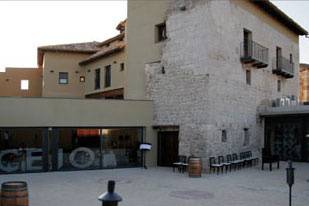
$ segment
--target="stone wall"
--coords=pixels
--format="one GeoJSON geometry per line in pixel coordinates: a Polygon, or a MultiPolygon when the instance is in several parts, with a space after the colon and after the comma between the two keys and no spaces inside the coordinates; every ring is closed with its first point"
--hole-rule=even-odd
{"type": "Polygon", "coordinates": [[[148,63],[145,68],[146,76],[146,91],[148,98],[154,101],[154,125],[179,125],[179,154],[202,156],[205,167],[209,156],[225,155],[229,153],[238,153],[242,151],[252,150],[255,155],[260,155],[260,149],[263,145],[263,125],[257,114],[257,107],[261,104],[275,98],[285,95],[293,95],[298,96],[298,42],[274,28],[272,26],[233,1],[192,1],[185,0],[185,4],[189,5],[185,11],[180,11],[172,1],[166,24],[168,39],[163,47],[161,63],[148,63]],[[242,65],[240,61],[240,45],[243,40],[243,28],[251,30],[253,34],[253,40],[269,48],[270,62],[268,68],[258,69],[249,65],[242,65]],[[291,52],[294,58],[296,71],[294,79],[286,79],[272,74],[272,61],[276,53],[276,46],[280,46],[283,51],[283,56],[287,58],[291,52]],[[248,145],[244,145],[244,128],[248,128],[250,140],[248,145]],[[246,85],[246,69],[251,70],[251,85],[246,85]],[[227,131],[227,142],[221,142],[222,129],[227,131]],[[282,81],[282,92],[277,91],[277,79],[282,81]]]}

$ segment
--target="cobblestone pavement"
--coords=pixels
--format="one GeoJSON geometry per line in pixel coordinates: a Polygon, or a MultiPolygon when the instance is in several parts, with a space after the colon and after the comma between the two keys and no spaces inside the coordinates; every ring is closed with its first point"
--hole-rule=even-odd
{"type": "MultiPolygon", "coordinates": [[[[123,197],[123,201],[118,205],[137,206],[162,206],[166,205],[170,206],[174,205],[179,206],[228,206],[279,206],[288,205],[288,187],[286,183],[286,163],[282,161],[280,170],[275,169],[271,172],[267,170],[261,171],[259,167],[253,168],[248,168],[221,175],[211,174],[204,174],[202,178],[189,178],[186,174],[182,174],[177,172],[173,173],[171,168],[161,168],[157,167],[146,170],[140,168],[126,169],[62,172],[10,175],[0,175],[0,183],[11,180],[18,180],[27,181],[29,185],[30,206],[100,206],[97,198],[101,193],[106,191],[107,180],[112,179],[116,181],[116,191],[123,197]]],[[[309,163],[295,163],[296,171],[295,184],[293,188],[293,206],[309,206],[309,163]]]]}

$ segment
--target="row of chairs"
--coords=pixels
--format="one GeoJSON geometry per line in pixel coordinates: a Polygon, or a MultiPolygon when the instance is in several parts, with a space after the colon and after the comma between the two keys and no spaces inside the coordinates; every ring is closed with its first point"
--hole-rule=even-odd
{"type": "Polygon", "coordinates": [[[213,171],[217,171],[217,174],[219,174],[220,170],[223,174],[224,168],[225,168],[226,173],[228,170],[230,171],[238,169],[249,166],[252,166],[257,164],[259,159],[257,157],[253,157],[251,151],[247,151],[245,152],[241,152],[239,155],[239,159],[238,156],[236,153],[226,155],[226,158],[223,157],[225,156],[218,156],[217,160],[215,157],[210,157],[209,160],[210,173],[213,171]]]}

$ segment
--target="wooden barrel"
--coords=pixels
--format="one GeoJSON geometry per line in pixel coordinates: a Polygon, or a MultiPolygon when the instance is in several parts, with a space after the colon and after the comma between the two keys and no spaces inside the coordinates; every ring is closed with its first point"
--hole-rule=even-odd
{"type": "Polygon", "coordinates": [[[4,182],[1,187],[1,206],[28,206],[29,204],[28,196],[27,183],[25,182],[4,182]]]}
{"type": "Polygon", "coordinates": [[[202,171],[202,165],[201,158],[197,157],[191,157],[189,160],[189,166],[188,171],[189,177],[201,177],[202,171]]]}

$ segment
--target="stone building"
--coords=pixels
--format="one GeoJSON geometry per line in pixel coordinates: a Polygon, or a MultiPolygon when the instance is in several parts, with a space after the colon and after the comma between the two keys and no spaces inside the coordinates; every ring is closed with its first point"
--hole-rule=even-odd
{"type": "MultiPolygon", "coordinates": [[[[267,1],[206,1],[202,0],[140,1],[128,0],[128,67],[136,72],[141,72],[145,69],[145,78],[134,82],[136,88],[139,83],[141,90],[131,95],[144,96],[153,101],[154,107],[154,125],[159,133],[174,132],[175,144],[179,143],[178,153],[187,156],[193,155],[202,157],[207,168],[207,159],[211,156],[223,155],[250,150],[258,156],[264,146],[264,138],[263,122],[257,110],[260,105],[271,105],[271,100],[285,96],[298,96],[299,35],[304,35],[308,33],[271,3],[267,1]],[[137,46],[136,41],[145,47],[137,46]],[[134,60],[139,57],[139,61],[134,60]]],[[[166,146],[162,145],[158,141],[158,165],[166,165],[165,158],[160,159],[160,153],[166,153],[166,146]]]]}
{"type": "Polygon", "coordinates": [[[5,73],[0,75],[0,83],[4,85],[0,90],[0,102],[0,173],[43,171],[131,167],[142,166],[143,155],[139,150],[140,143],[151,143],[153,149],[146,154],[146,164],[150,166],[169,166],[176,161],[178,155],[197,156],[202,157],[204,170],[208,167],[208,157],[248,151],[252,151],[255,156],[260,156],[261,149],[265,147],[280,152],[280,158],[284,160],[292,153],[280,145],[288,146],[293,141],[297,147],[295,160],[309,161],[309,138],[305,138],[308,131],[309,107],[305,106],[296,107],[297,113],[290,107],[277,109],[273,100],[283,97],[297,100],[299,93],[299,36],[309,33],[268,1],[238,0],[217,1],[213,0],[178,0],[146,1],[128,0],[128,19],[117,26],[119,35],[102,42],[91,42],[71,44],[43,46],[38,48],[38,68],[21,72],[10,69],[5,73]],[[281,138],[280,128],[289,128],[287,137],[281,138]],[[283,122],[295,114],[303,114],[302,118],[294,118],[292,122],[283,122]],[[25,87],[21,85],[21,80],[29,80],[25,87]]]}
{"type": "Polygon", "coordinates": [[[300,64],[300,77],[299,75],[300,81],[300,94],[299,98],[301,102],[309,102],[309,64],[300,64]]]}

